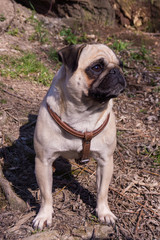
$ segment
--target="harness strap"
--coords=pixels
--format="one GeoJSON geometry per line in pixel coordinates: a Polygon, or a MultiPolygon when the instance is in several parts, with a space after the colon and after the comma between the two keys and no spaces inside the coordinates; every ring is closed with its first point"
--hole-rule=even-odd
{"type": "Polygon", "coordinates": [[[89,132],[81,132],[76,130],[71,127],[66,123],[62,121],[60,117],[53,111],[47,103],[47,108],[50,115],[59,126],[67,132],[74,136],[75,136],[82,139],[83,141],[82,147],[83,146],[82,152],[81,163],[85,163],[89,161],[90,155],[90,147],[92,138],[99,134],[105,127],[106,126],[108,122],[110,117],[110,113],[108,114],[106,119],[100,127],[93,131],[89,132]]]}

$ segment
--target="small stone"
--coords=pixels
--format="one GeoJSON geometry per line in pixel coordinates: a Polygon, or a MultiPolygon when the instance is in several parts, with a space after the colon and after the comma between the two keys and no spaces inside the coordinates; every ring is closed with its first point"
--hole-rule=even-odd
{"type": "Polygon", "coordinates": [[[148,116],[147,119],[150,123],[151,122],[156,121],[154,122],[158,121],[158,117],[153,115],[152,116],[148,116]]]}
{"type": "Polygon", "coordinates": [[[80,227],[78,228],[74,228],[72,231],[73,236],[78,237],[80,237],[85,238],[86,234],[86,231],[84,227],[80,227]]]}
{"type": "Polygon", "coordinates": [[[97,37],[93,34],[89,34],[85,36],[89,39],[95,39],[97,37]]]}
{"type": "Polygon", "coordinates": [[[105,225],[95,225],[94,229],[95,231],[95,236],[96,238],[105,239],[109,236],[109,234],[113,233],[113,230],[111,226],[105,225]]]}

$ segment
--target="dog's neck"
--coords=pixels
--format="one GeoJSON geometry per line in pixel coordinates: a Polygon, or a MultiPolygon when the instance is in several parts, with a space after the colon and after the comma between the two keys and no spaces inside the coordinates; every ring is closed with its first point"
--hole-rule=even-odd
{"type": "Polygon", "coordinates": [[[94,128],[101,125],[104,120],[109,112],[111,112],[113,103],[111,99],[108,103],[100,104],[98,104],[91,99],[86,99],[82,97],[84,99],[78,99],[80,98],[76,96],[76,94],[71,95],[70,92],[70,87],[64,85],[64,71],[61,70],[56,76],[55,81],[53,80],[52,84],[50,88],[46,97],[47,97],[47,102],[51,108],[60,118],[71,126],[80,131],[84,128],[87,128],[83,130],[85,130],[90,131],[90,129],[94,128]],[[74,114],[74,119],[73,117],[74,114]]]}

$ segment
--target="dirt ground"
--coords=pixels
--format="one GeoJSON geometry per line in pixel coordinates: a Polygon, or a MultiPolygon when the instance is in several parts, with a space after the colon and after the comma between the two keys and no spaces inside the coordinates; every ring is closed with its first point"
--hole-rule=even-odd
{"type": "MultiPolygon", "coordinates": [[[[96,163],[93,159],[85,166],[80,166],[73,160],[58,159],[55,164],[56,169],[53,173],[53,205],[54,209],[53,220],[53,227],[40,232],[35,231],[32,227],[32,221],[39,208],[40,196],[34,173],[34,161],[33,136],[38,110],[41,102],[47,91],[48,87],[38,83],[23,79],[0,75],[0,156],[0,160],[5,178],[11,183],[16,194],[26,202],[28,207],[25,212],[11,209],[0,190],[0,239],[14,240],[21,239],[109,239],[137,239],[156,240],[160,239],[160,193],[159,189],[160,171],[160,122],[160,35],[140,32],[127,29],[111,29],[106,26],[100,28],[88,24],[85,29],[88,36],[87,41],[104,42],[108,41],[109,46],[116,39],[127,42],[133,42],[129,50],[121,50],[118,54],[120,58],[124,60],[124,71],[127,82],[127,90],[113,102],[117,121],[117,146],[114,156],[114,172],[109,191],[109,206],[118,219],[115,226],[106,226],[100,223],[95,215],[96,197],[96,163]],[[131,59],[130,51],[133,48],[140,49],[143,44],[148,52],[143,55],[144,59],[131,59]]],[[[25,22],[25,30],[16,36],[8,34],[7,30],[0,35],[0,55],[19,56],[24,52],[31,51],[37,55],[39,60],[43,61],[46,66],[53,71],[53,77],[56,71],[55,63],[49,59],[46,53],[51,45],[57,50],[65,45],[64,38],[57,33],[65,24],[59,19],[52,19],[35,14],[39,20],[43,18],[45,27],[50,33],[48,42],[43,44],[36,40],[32,42],[28,40],[28,36],[34,31],[33,24],[24,20],[33,15],[31,11],[15,3],[16,13],[10,27],[22,30],[25,22]]],[[[1,63],[0,67],[6,67],[1,63]]]]}

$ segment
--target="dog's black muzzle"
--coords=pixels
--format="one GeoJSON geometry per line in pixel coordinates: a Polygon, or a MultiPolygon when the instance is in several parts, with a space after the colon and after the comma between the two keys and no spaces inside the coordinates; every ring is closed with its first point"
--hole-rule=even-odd
{"type": "Polygon", "coordinates": [[[115,68],[110,69],[108,73],[103,77],[102,78],[100,74],[100,77],[94,81],[89,90],[89,97],[90,97],[99,102],[105,102],[112,98],[114,98],[118,96],[124,90],[126,86],[126,81],[123,75],[119,69],[120,68],[115,67],[115,68]]]}

